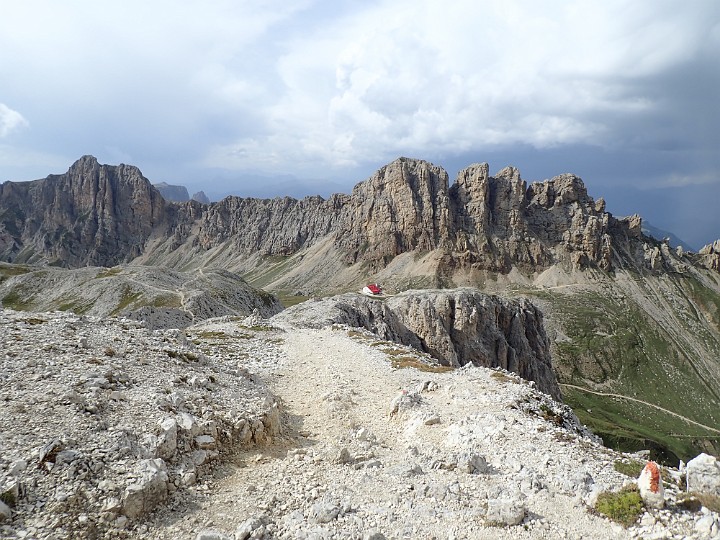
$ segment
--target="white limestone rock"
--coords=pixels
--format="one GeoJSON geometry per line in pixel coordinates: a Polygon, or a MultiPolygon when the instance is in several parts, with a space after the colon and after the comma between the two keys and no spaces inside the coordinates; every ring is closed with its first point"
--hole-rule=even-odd
{"type": "Polygon", "coordinates": [[[500,497],[502,498],[490,499],[487,502],[487,509],[485,519],[490,523],[511,526],[517,525],[522,522],[526,515],[527,511],[525,503],[521,500],[517,498],[507,497],[500,497]]]}
{"type": "Polygon", "coordinates": [[[126,487],[122,497],[122,513],[129,518],[136,518],[148,512],[168,497],[168,479],[167,470],[164,460],[159,459],[145,459],[139,463],[137,469],[141,478],[126,487]]]}
{"type": "Polygon", "coordinates": [[[12,516],[12,512],[9,506],[3,502],[1,500],[0,502],[0,522],[4,521],[5,520],[9,520],[12,516]]]}
{"type": "Polygon", "coordinates": [[[703,453],[688,462],[686,466],[687,489],[689,492],[706,493],[720,496],[720,462],[713,456],[703,453]]]}

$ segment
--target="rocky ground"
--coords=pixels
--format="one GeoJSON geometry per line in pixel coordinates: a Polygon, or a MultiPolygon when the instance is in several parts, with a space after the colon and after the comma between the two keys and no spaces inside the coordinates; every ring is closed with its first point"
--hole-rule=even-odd
{"type": "Polygon", "coordinates": [[[676,472],[666,470],[666,508],[646,510],[634,527],[624,528],[591,510],[598,495],[634,481],[616,470],[615,463],[633,458],[606,449],[578,423],[572,412],[511,373],[475,367],[447,370],[407,348],[381,340],[370,333],[338,325],[321,328],[296,327],[286,320],[230,317],[209,320],[183,330],[148,330],[142,323],[125,319],[98,319],[63,313],[27,313],[0,309],[0,464],[0,538],[142,538],[211,540],[257,538],[710,538],[719,536],[720,516],[703,508],[689,509],[677,504],[680,489],[671,481],[676,472]]]}

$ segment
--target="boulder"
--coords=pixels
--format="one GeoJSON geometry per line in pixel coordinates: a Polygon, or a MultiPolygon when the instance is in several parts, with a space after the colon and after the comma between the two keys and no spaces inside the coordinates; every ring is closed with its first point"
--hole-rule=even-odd
{"type": "Polygon", "coordinates": [[[485,518],[489,523],[510,526],[517,525],[522,522],[525,517],[527,510],[524,502],[519,499],[507,497],[493,499],[489,499],[487,503],[487,510],[485,518]]]}
{"type": "Polygon", "coordinates": [[[141,460],[137,468],[139,475],[138,479],[126,487],[122,497],[122,513],[129,518],[136,518],[148,512],[168,497],[168,478],[166,464],[161,458],[141,460]]]}
{"type": "Polygon", "coordinates": [[[720,462],[713,456],[703,453],[686,463],[686,467],[687,489],[689,492],[704,493],[720,496],[720,462]]]}

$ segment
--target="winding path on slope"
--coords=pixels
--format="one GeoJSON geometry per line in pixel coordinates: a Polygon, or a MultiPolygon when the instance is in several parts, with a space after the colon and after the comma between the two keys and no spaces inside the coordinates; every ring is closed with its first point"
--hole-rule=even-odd
{"type": "Polygon", "coordinates": [[[566,384],[560,383],[560,386],[571,388],[596,395],[606,397],[612,397],[631,401],[643,404],[679,418],[689,423],[705,429],[712,432],[720,434],[720,429],[713,428],[695,421],[680,414],[651,403],[635,398],[618,394],[599,392],[582,387],[570,384],[566,384]]]}

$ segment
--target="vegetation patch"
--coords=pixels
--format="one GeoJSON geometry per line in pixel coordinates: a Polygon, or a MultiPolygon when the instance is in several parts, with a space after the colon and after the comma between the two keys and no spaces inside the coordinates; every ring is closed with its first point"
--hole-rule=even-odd
{"type": "Polygon", "coordinates": [[[60,311],[70,311],[77,314],[81,315],[89,311],[92,306],[92,302],[86,303],[84,304],[76,300],[66,300],[59,304],[56,309],[60,311]]]}
{"type": "Polygon", "coordinates": [[[4,492],[0,493],[0,501],[4,503],[11,508],[16,506],[16,500],[14,495],[13,492],[8,490],[4,492]]]}
{"type": "Polygon", "coordinates": [[[560,427],[563,425],[563,417],[555,412],[546,404],[542,403],[540,406],[541,413],[543,418],[547,421],[552,423],[560,427]]]}
{"type": "Polygon", "coordinates": [[[626,527],[633,525],[644,511],[644,505],[636,485],[632,485],[622,489],[620,492],[605,492],[599,495],[595,507],[597,512],[626,527]]]}
{"type": "Polygon", "coordinates": [[[35,317],[28,317],[30,318],[22,319],[22,323],[23,322],[30,325],[38,325],[47,322],[45,319],[43,319],[35,317]]]}
{"type": "Polygon", "coordinates": [[[32,271],[32,269],[26,266],[9,264],[5,263],[6,264],[0,264],[0,276],[9,277],[26,274],[32,271]]]}
{"type": "Polygon", "coordinates": [[[248,326],[242,325],[238,325],[240,328],[257,332],[267,332],[275,330],[276,328],[270,325],[267,325],[259,324],[257,325],[248,326]]]}
{"type": "MultiPolygon", "coordinates": [[[[603,393],[614,393],[649,402],[709,426],[717,426],[720,403],[717,393],[696,371],[695,359],[689,357],[681,342],[666,332],[630,297],[585,291],[581,294],[563,294],[529,290],[524,294],[540,299],[556,319],[569,339],[552,344],[553,359],[560,383],[592,388],[602,385],[603,393]]],[[[715,432],[706,432],[680,418],[634,401],[585,392],[565,386],[563,392],[566,403],[571,406],[582,422],[603,438],[605,444],[621,451],[648,449],[655,453],[653,459],[675,465],[678,459],[686,460],[711,447],[720,452],[720,443],[715,432]]],[[[704,308],[704,323],[699,324],[696,312],[682,305],[678,306],[679,319],[688,336],[697,336],[711,351],[717,349],[716,339],[703,331],[703,324],[716,319],[720,298],[691,279],[673,278],[677,295],[692,299],[704,308]]],[[[659,294],[656,290],[648,290],[648,297],[659,294]]]]}
{"type": "Polygon", "coordinates": [[[416,357],[404,355],[406,356],[396,356],[392,357],[391,362],[392,367],[397,369],[414,368],[420,371],[436,373],[443,373],[451,371],[454,369],[453,367],[429,363],[416,357]]]}
{"type": "Polygon", "coordinates": [[[22,311],[26,310],[30,307],[31,303],[30,301],[22,297],[18,292],[13,290],[6,295],[2,299],[2,303],[3,307],[4,307],[18,311],[22,311]]]}
{"type": "Polygon", "coordinates": [[[284,308],[288,308],[301,303],[311,298],[311,296],[307,296],[291,294],[283,293],[278,293],[277,296],[278,300],[280,301],[284,308]]]}
{"type": "Polygon", "coordinates": [[[440,364],[433,358],[429,355],[415,351],[409,347],[403,348],[389,341],[378,340],[375,335],[364,332],[362,330],[348,329],[346,331],[348,336],[367,345],[367,346],[381,349],[390,359],[392,367],[396,369],[410,368],[414,368],[420,371],[436,373],[442,373],[454,370],[453,366],[448,366],[440,364]]]}
{"type": "Polygon", "coordinates": [[[501,371],[493,370],[493,371],[490,376],[495,379],[501,382],[512,383],[518,383],[518,381],[514,378],[501,371]]]}
{"type": "Polygon", "coordinates": [[[182,308],[181,300],[178,294],[167,293],[169,294],[163,294],[156,296],[152,299],[151,304],[153,307],[178,308],[182,308]]]}
{"type": "Polygon", "coordinates": [[[120,301],[118,305],[109,315],[117,315],[131,305],[138,302],[143,296],[141,292],[131,292],[130,288],[126,286],[123,291],[120,301]]]}
{"type": "Polygon", "coordinates": [[[116,266],[112,268],[107,268],[97,273],[94,279],[102,279],[108,277],[116,276],[122,272],[122,268],[116,266]]]}
{"type": "Polygon", "coordinates": [[[228,339],[229,337],[227,334],[221,331],[202,331],[197,333],[198,337],[205,339],[228,339]]]}
{"type": "Polygon", "coordinates": [[[614,462],[614,469],[618,472],[632,478],[638,478],[645,466],[645,462],[638,460],[632,460],[626,461],[618,460],[614,462]]]}
{"type": "Polygon", "coordinates": [[[704,507],[713,512],[720,513],[720,496],[707,493],[688,493],[683,498],[678,500],[677,504],[682,507],[690,511],[695,512],[700,511],[701,507],[704,507]]]}

